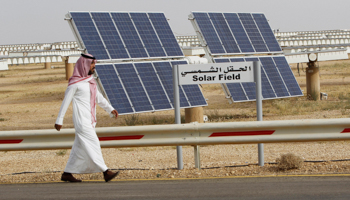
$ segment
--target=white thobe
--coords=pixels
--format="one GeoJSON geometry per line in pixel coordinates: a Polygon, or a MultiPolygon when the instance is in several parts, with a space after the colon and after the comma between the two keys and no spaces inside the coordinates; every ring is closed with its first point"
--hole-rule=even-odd
{"type": "MultiPolygon", "coordinates": [[[[90,95],[90,87],[88,82],[90,79],[68,86],[65,93],[65,97],[62,103],[56,122],[57,125],[62,125],[64,116],[72,100],[73,102],[73,121],[75,129],[75,140],[64,172],[71,173],[90,173],[103,172],[107,170],[102,154],[99,140],[96,134],[95,127],[96,123],[92,123],[91,116],[90,95]]],[[[96,99],[96,103],[110,114],[114,109],[102,95],[98,90],[97,92],[96,99]]]]}

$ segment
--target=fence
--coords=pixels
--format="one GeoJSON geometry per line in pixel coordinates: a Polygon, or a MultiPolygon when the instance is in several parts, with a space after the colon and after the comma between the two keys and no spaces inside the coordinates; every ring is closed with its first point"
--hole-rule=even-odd
{"type": "MultiPolygon", "coordinates": [[[[158,146],[201,145],[260,143],[296,142],[317,141],[350,140],[350,118],[342,118],[340,119],[287,120],[281,121],[265,121],[243,122],[215,123],[197,123],[166,125],[132,126],[134,127],[117,127],[95,128],[102,148],[125,147],[158,146]]],[[[67,149],[72,147],[74,139],[74,129],[62,129],[59,132],[53,129],[48,130],[32,130],[10,131],[0,131],[0,151],[33,150],[67,149]]],[[[195,163],[199,163],[199,156],[195,156],[195,163]]],[[[199,152],[195,151],[195,154],[199,152]]]]}

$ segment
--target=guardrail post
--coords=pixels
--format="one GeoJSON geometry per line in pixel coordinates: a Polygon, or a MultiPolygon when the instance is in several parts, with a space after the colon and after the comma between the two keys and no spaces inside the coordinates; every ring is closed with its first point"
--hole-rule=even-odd
{"type": "MultiPolygon", "coordinates": [[[[193,108],[186,108],[185,111],[185,122],[188,123],[195,122],[199,123],[203,123],[204,122],[203,117],[203,107],[195,107],[193,108]]],[[[198,145],[194,145],[194,158],[195,168],[200,169],[200,146],[198,145]]]]}
{"type": "Polygon", "coordinates": [[[200,147],[199,145],[195,145],[194,148],[194,154],[195,168],[200,169],[201,169],[200,162],[200,147]]]}

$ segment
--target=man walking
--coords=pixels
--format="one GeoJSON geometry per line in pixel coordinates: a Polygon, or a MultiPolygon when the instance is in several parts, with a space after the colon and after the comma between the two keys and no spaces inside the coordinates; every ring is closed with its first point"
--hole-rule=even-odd
{"type": "Polygon", "coordinates": [[[65,97],[63,101],[55,124],[55,127],[59,132],[62,127],[64,116],[70,103],[73,101],[73,121],[75,129],[75,140],[65,169],[60,180],[64,181],[75,182],[80,182],[82,181],[73,177],[72,173],[82,174],[83,173],[92,173],[103,172],[105,181],[108,182],[119,174],[119,171],[115,173],[109,170],[105,164],[102,154],[100,144],[95,130],[96,120],[96,103],[106,111],[113,114],[117,119],[118,113],[108,102],[97,89],[96,83],[92,75],[95,71],[96,58],[89,54],[83,54],[76,63],[72,77],[69,79],[69,83],[65,93],[65,97]]]}

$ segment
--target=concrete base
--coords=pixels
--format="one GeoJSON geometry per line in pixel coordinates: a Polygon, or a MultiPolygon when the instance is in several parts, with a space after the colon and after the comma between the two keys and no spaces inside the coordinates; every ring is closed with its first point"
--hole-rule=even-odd
{"type": "Polygon", "coordinates": [[[320,68],[316,67],[316,62],[309,62],[308,67],[307,69],[306,67],[306,79],[307,91],[307,95],[308,99],[317,101],[320,100],[320,80],[319,69],[320,68]]]}
{"type": "Polygon", "coordinates": [[[203,107],[195,107],[193,108],[186,108],[185,111],[185,123],[189,123],[193,122],[204,123],[203,116],[203,107]]]}
{"type": "Polygon", "coordinates": [[[45,64],[44,62],[45,69],[51,69],[51,62],[46,62],[45,64]]]}
{"type": "Polygon", "coordinates": [[[65,62],[66,76],[66,80],[70,80],[68,79],[73,75],[74,67],[74,63],[68,63],[68,58],[65,62]]]}

